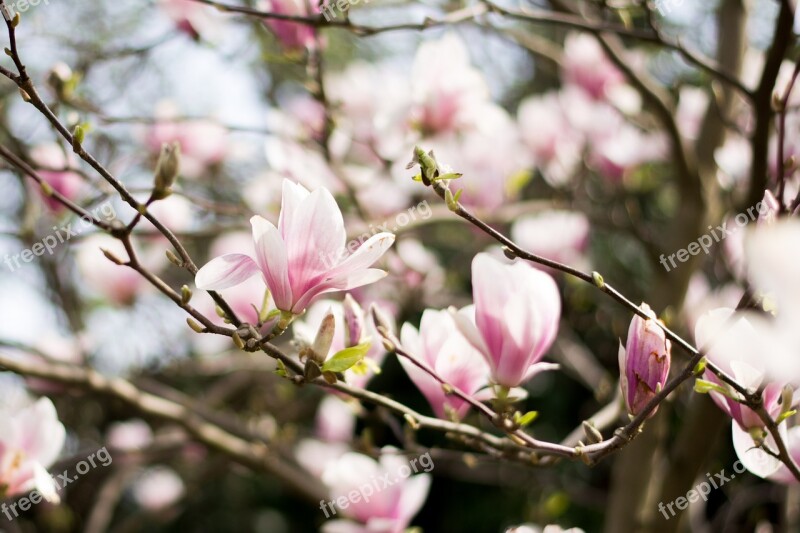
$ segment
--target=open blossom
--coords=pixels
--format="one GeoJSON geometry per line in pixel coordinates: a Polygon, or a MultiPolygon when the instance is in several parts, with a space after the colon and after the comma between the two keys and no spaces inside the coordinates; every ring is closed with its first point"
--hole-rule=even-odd
{"type": "Polygon", "coordinates": [[[459,328],[465,336],[481,353],[489,364],[493,381],[501,386],[513,388],[540,372],[557,366],[540,362],[545,352],[550,348],[557,334],[561,310],[561,301],[556,283],[550,275],[523,263],[505,264],[485,253],[479,253],[472,261],[472,277],[474,308],[470,306],[454,314],[459,328]]]}
{"type": "Polygon", "coordinates": [[[476,117],[477,108],[491,106],[489,89],[482,73],[471,65],[469,54],[464,42],[455,34],[449,33],[438,39],[425,42],[418,48],[410,78],[412,82],[411,90],[412,100],[410,115],[411,123],[427,137],[454,132],[469,126],[476,117]]]}
{"type": "Polygon", "coordinates": [[[55,462],[64,445],[66,433],[64,426],[59,422],[55,408],[49,399],[43,398],[31,405],[18,409],[12,409],[6,406],[0,407],[0,425],[3,429],[0,439],[0,500],[36,489],[47,500],[53,502],[60,501],[54,482],[46,470],[55,462]]]}
{"type": "Polygon", "coordinates": [[[559,93],[552,92],[542,95],[532,96],[521,102],[517,114],[521,138],[531,153],[533,161],[549,184],[555,187],[565,185],[576,172],[581,162],[584,143],[583,135],[574,129],[565,110],[559,93]]]}
{"type": "MultiPolygon", "coordinates": [[[[408,323],[404,324],[401,331],[401,340],[405,348],[416,358],[430,367],[446,382],[472,396],[489,381],[489,368],[481,354],[458,330],[454,320],[448,312],[428,309],[422,315],[419,331],[408,323]]],[[[405,357],[398,356],[399,361],[410,378],[427,399],[437,416],[441,418],[448,418],[449,411],[462,418],[470,406],[463,400],[453,395],[446,395],[440,382],[405,357]]]]}
{"type": "Polygon", "coordinates": [[[195,281],[198,288],[206,290],[219,290],[237,285],[260,272],[271,292],[278,310],[299,315],[319,296],[330,292],[347,290],[377,281],[387,275],[383,270],[368,268],[382,256],[394,241],[394,234],[382,232],[371,237],[350,256],[344,257],[346,237],[342,214],[331,193],[323,187],[310,192],[299,184],[284,179],[281,211],[277,228],[270,222],[258,215],[251,218],[256,258],[243,254],[227,254],[214,259],[198,271],[195,281]]]}
{"type": "Polygon", "coordinates": [[[386,479],[393,483],[367,497],[350,500],[344,512],[355,520],[329,520],[322,526],[323,533],[400,533],[406,530],[412,519],[423,506],[429,492],[431,480],[430,475],[425,473],[404,478],[402,472],[410,467],[406,457],[387,447],[382,449],[382,453],[378,462],[368,456],[354,452],[345,454],[336,461],[328,465],[323,476],[323,480],[330,490],[331,500],[352,498],[348,494],[374,484],[375,480],[386,479]]]}
{"type": "MultiPolygon", "coordinates": [[[[631,414],[637,415],[665,384],[668,377],[671,359],[671,342],[667,340],[663,329],[658,325],[656,315],[646,303],[640,306],[650,318],[645,319],[637,315],[632,318],[625,347],[619,346],[620,384],[625,402],[631,414]]],[[[650,417],[656,412],[655,408],[650,414],[650,417]]]]}
{"type": "MultiPolygon", "coordinates": [[[[742,360],[736,360],[721,354],[721,350],[727,347],[724,341],[720,343],[716,336],[731,333],[735,338],[747,334],[744,330],[750,330],[750,334],[756,334],[745,318],[731,319],[734,315],[734,309],[720,308],[709,312],[699,319],[695,331],[696,343],[707,351],[707,358],[727,374],[735,379],[737,383],[749,389],[758,390],[764,381],[764,372],[742,360]]],[[[716,391],[709,392],[713,401],[744,430],[764,427],[764,423],[752,409],[716,391]]],[[[773,419],[781,412],[780,402],[782,385],[776,382],[769,382],[764,388],[762,394],[764,407],[773,419]]],[[[717,376],[707,369],[703,377],[716,384],[723,385],[717,376]]]]}
{"type": "Polygon", "coordinates": [[[564,64],[562,74],[565,82],[579,86],[595,99],[604,99],[609,88],[623,82],[624,78],[621,72],[608,58],[600,45],[594,37],[587,34],[570,34],[566,39],[564,47],[564,64]]]}

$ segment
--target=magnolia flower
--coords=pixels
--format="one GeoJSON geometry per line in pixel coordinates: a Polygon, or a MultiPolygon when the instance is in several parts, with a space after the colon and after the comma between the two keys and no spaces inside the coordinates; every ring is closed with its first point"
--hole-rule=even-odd
{"type": "Polygon", "coordinates": [[[539,372],[558,366],[539,362],[556,338],[561,310],[560,297],[556,283],[550,275],[523,263],[505,264],[482,252],[474,258],[472,264],[472,276],[474,307],[470,306],[453,315],[462,333],[480,352],[489,364],[493,381],[501,386],[512,388],[529,379],[539,372]]]}
{"type": "Polygon", "coordinates": [[[412,82],[411,88],[412,106],[410,112],[410,121],[424,136],[431,136],[443,133],[456,131],[470,125],[476,107],[482,106],[490,101],[489,89],[482,73],[471,65],[468,51],[462,40],[455,34],[449,33],[438,39],[424,42],[419,48],[415,57],[410,78],[412,82]]]}
{"type": "MultiPolygon", "coordinates": [[[[434,370],[446,382],[472,396],[489,381],[489,368],[481,354],[458,330],[455,322],[448,312],[428,309],[423,312],[419,331],[408,323],[404,324],[401,331],[401,341],[405,348],[414,356],[434,370]]],[[[437,416],[441,418],[449,418],[449,412],[455,413],[458,418],[462,418],[470,406],[463,400],[452,395],[445,394],[441,383],[405,357],[398,356],[399,361],[410,378],[427,399],[437,416]]]]}
{"type": "Polygon", "coordinates": [[[356,520],[332,520],[325,523],[322,528],[323,533],[401,533],[407,528],[413,518],[423,505],[429,492],[431,479],[429,474],[421,474],[408,477],[403,476],[404,471],[410,472],[408,461],[404,456],[396,454],[393,448],[384,448],[378,462],[368,456],[353,452],[344,454],[340,459],[328,465],[322,479],[330,489],[331,500],[343,499],[350,501],[342,512],[356,520]],[[375,490],[373,494],[358,499],[348,496],[354,491],[367,492],[365,487],[373,488],[382,479],[392,482],[388,487],[384,482],[381,490],[375,490]]]}
{"type": "MultiPolygon", "coordinates": [[[[717,337],[741,338],[740,335],[756,334],[745,318],[735,319],[733,309],[719,308],[704,315],[698,320],[695,330],[695,338],[699,347],[707,351],[707,358],[728,375],[732,377],[741,385],[749,389],[758,390],[764,380],[764,372],[742,360],[736,360],[721,354],[721,350],[727,348],[726,341],[722,341],[717,337]]],[[[719,392],[712,391],[709,393],[714,402],[745,431],[764,427],[764,423],[752,409],[719,392]]],[[[764,388],[762,395],[764,407],[773,419],[781,412],[780,402],[782,385],[776,382],[769,382],[764,388]]],[[[709,369],[704,372],[704,378],[721,386],[724,384],[709,369]]]]}
{"type": "Polygon", "coordinates": [[[375,282],[387,275],[384,271],[369,268],[393,243],[394,235],[390,233],[379,233],[371,237],[349,256],[344,257],[346,236],[342,215],[331,193],[323,187],[310,192],[300,185],[284,179],[281,211],[278,227],[258,215],[251,218],[256,259],[241,253],[227,254],[212,260],[197,272],[195,281],[198,288],[206,290],[225,289],[239,284],[259,272],[271,292],[277,309],[298,316],[320,295],[331,292],[347,290],[375,282]]]}
{"type": "Polygon", "coordinates": [[[567,35],[564,46],[564,62],[562,74],[565,82],[579,86],[595,99],[603,99],[606,95],[607,88],[623,82],[625,77],[619,70],[608,58],[595,38],[587,34],[580,33],[567,35]]]}
{"type": "MultiPolygon", "coordinates": [[[[647,304],[643,303],[640,308],[650,317],[645,319],[637,315],[631,321],[625,348],[620,344],[619,350],[620,384],[628,410],[632,415],[637,415],[643,408],[664,386],[668,377],[671,359],[671,342],[667,340],[663,329],[658,325],[656,315],[647,304]]],[[[651,417],[658,409],[654,409],[650,414],[651,417]]]]}
{"type": "Polygon", "coordinates": [[[46,469],[54,463],[63,448],[66,435],[65,427],[59,422],[55,408],[49,399],[43,398],[19,410],[12,410],[6,406],[0,407],[0,424],[3,428],[0,438],[0,500],[36,489],[47,501],[56,502],[60,501],[55,483],[46,469]]]}
{"type": "Polygon", "coordinates": [[[553,92],[540,96],[529,97],[520,103],[517,115],[522,140],[531,152],[535,164],[539,169],[547,183],[555,187],[565,185],[576,172],[582,160],[582,152],[584,145],[583,135],[574,129],[563,107],[562,99],[559,94],[553,92]]]}

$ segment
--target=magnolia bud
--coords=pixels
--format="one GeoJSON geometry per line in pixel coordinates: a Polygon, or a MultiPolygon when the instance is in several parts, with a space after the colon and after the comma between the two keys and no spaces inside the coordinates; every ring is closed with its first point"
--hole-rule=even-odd
{"type": "Polygon", "coordinates": [[[311,352],[310,357],[319,364],[323,364],[329,353],[331,348],[335,331],[335,317],[330,309],[323,319],[315,338],[314,342],[311,348],[311,352]]]}
{"type": "MultiPolygon", "coordinates": [[[[663,387],[668,377],[671,359],[671,342],[668,340],[655,315],[648,305],[643,303],[641,307],[648,317],[647,319],[635,315],[631,322],[625,347],[619,346],[620,384],[629,413],[637,415],[643,408],[663,387]]],[[[649,414],[654,414],[656,409],[649,414]]]]}
{"type": "Polygon", "coordinates": [[[349,293],[345,297],[343,304],[344,314],[345,342],[345,347],[351,347],[360,344],[364,329],[364,313],[361,307],[349,293]]]}
{"type": "Polygon", "coordinates": [[[155,184],[153,193],[154,199],[161,199],[165,198],[171,194],[171,188],[175,181],[179,173],[180,167],[180,145],[177,141],[170,144],[163,143],[155,172],[155,184]]]}

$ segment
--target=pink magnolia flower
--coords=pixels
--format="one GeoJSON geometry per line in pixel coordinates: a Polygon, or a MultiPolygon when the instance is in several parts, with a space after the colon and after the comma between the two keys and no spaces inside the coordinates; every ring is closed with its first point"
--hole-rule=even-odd
{"type": "Polygon", "coordinates": [[[532,154],[534,163],[539,169],[546,181],[552,186],[561,186],[569,182],[581,163],[584,140],[583,135],[574,129],[562,105],[562,97],[557,93],[549,93],[544,95],[527,98],[519,106],[517,117],[522,140],[532,154]]]}
{"type": "MultiPolygon", "coordinates": [[[[743,386],[749,389],[758,390],[764,382],[764,371],[740,359],[721,353],[727,347],[725,343],[720,343],[719,337],[738,338],[745,335],[758,335],[746,319],[735,317],[733,308],[718,308],[704,315],[698,320],[695,331],[696,342],[700,348],[706,350],[708,359],[743,386]]],[[[752,409],[719,392],[711,391],[710,395],[713,401],[745,431],[764,427],[764,423],[752,409]]],[[[776,382],[768,382],[762,392],[763,405],[772,418],[776,418],[781,411],[780,399],[783,386],[776,382]]],[[[719,385],[724,385],[711,371],[706,370],[703,378],[719,385]]]]}
{"type": "Polygon", "coordinates": [[[464,42],[455,34],[449,33],[439,39],[424,42],[419,48],[415,57],[410,78],[412,82],[411,90],[412,100],[410,112],[410,122],[427,137],[459,130],[470,126],[475,117],[476,109],[490,103],[489,89],[482,73],[471,65],[469,54],[464,42]]]}
{"type": "Polygon", "coordinates": [[[368,456],[353,452],[344,454],[340,459],[327,466],[322,479],[329,488],[332,500],[348,501],[347,508],[341,511],[355,520],[332,520],[325,523],[322,528],[323,533],[401,533],[407,528],[412,519],[424,504],[430,488],[431,476],[425,473],[408,477],[411,471],[408,460],[404,456],[396,454],[393,448],[384,448],[378,462],[368,456]],[[381,479],[387,479],[393,482],[388,486],[382,485],[382,490],[376,490],[372,495],[357,499],[347,496],[353,491],[358,491],[367,485],[372,487],[381,479]]]}
{"type": "MultiPolygon", "coordinates": [[[[460,333],[452,316],[446,311],[439,311],[428,309],[422,315],[419,331],[408,323],[404,324],[401,331],[401,341],[411,354],[430,367],[445,381],[472,396],[482,387],[488,384],[490,376],[489,367],[478,350],[460,333]]],[[[441,383],[403,356],[398,356],[399,361],[410,378],[427,399],[437,416],[441,418],[449,418],[449,412],[454,412],[460,420],[470,408],[469,404],[457,397],[444,393],[441,383]]]]}
{"type": "Polygon", "coordinates": [[[556,283],[550,275],[523,263],[505,264],[485,253],[479,253],[472,261],[472,276],[474,307],[470,306],[453,315],[462,333],[480,352],[489,364],[494,382],[505,387],[513,388],[540,372],[558,366],[539,362],[556,338],[561,310],[561,301],[556,283]]]}
{"type": "MultiPolygon", "coordinates": [[[[800,464],[800,426],[794,426],[787,431],[787,438],[785,441],[787,448],[795,463],[800,464]]],[[[777,470],[769,476],[769,480],[788,485],[796,485],[800,483],[782,462],[777,470]]]]}
{"type": "MultiPolygon", "coordinates": [[[[57,144],[44,144],[33,148],[30,155],[35,165],[39,167],[36,172],[56,191],[68,199],[75,200],[84,188],[84,181],[78,173],[70,170],[61,170],[71,167],[71,160],[57,144]]],[[[62,204],[51,197],[44,195],[39,187],[37,187],[47,207],[57,213],[62,212],[65,208],[62,204]]]]}
{"type": "Polygon", "coordinates": [[[382,270],[368,268],[381,257],[394,241],[394,235],[390,233],[379,233],[371,237],[349,256],[344,257],[346,237],[342,214],[330,192],[322,187],[310,192],[300,185],[284,179],[281,211],[278,227],[258,215],[251,218],[256,259],[244,254],[227,254],[214,259],[198,271],[195,281],[198,288],[206,290],[225,289],[239,284],[260,272],[279,310],[296,315],[300,314],[320,295],[331,292],[347,290],[377,281],[387,274],[382,270]]]}
{"type": "Polygon", "coordinates": [[[55,484],[46,469],[54,463],[63,448],[66,435],[65,427],[59,422],[55,408],[49,399],[44,398],[19,410],[12,410],[7,407],[0,407],[0,425],[4,428],[0,437],[0,500],[36,489],[47,501],[59,502],[55,484]]]}
{"type": "MultiPolygon", "coordinates": [[[[264,24],[270,29],[285,48],[293,50],[302,50],[316,46],[315,30],[313,26],[306,24],[284,20],[272,19],[265,19],[264,24]]],[[[257,6],[262,10],[278,14],[305,17],[313,17],[320,14],[319,4],[311,0],[262,0],[257,6]]]]}
{"type": "MultiPolygon", "coordinates": [[[[632,414],[637,415],[667,382],[671,359],[671,342],[667,340],[663,329],[658,325],[656,315],[645,302],[641,307],[650,318],[645,319],[637,315],[631,320],[625,348],[620,344],[619,350],[620,384],[628,410],[632,414]]],[[[650,416],[654,415],[657,410],[652,410],[650,416]]]]}
{"type": "Polygon", "coordinates": [[[562,77],[565,84],[577,85],[595,100],[603,100],[609,97],[609,92],[624,83],[624,76],[605,54],[601,46],[593,36],[583,33],[567,35],[564,45],[564,51],[562,77]]]}

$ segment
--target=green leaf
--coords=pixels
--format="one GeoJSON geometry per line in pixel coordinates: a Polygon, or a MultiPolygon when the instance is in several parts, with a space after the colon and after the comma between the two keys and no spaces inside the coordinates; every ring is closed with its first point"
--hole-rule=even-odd
{"type": "Polygon", "coordinates": [[[525,427],[532,423],[538,416],[539,413],[536,411],[529,411],[523,415],[517,420],[517,424],[521,427],[525,427]]]}
{"type": "Polygon", "coordinates": [[[794,409],[793,409],[780,414],[780,415],[776,420],[776,424],[779,424],[788,418],[796,414],[798,410],[794,409]]]}
{"type": "Polygon", "coordinates": [[[704,394],[714,391],[722,394],[733,399],[734,399],[729,390],[715,383],[706,380],[700,379],[696,379],[694,389],[695,392],[699,393],[704,394]]]}
{"type": "Polygon", "coordinates": [[[363,360],[370,347],[370,343],[366,342],[340,351],[335,354],[324,363],[322,367],[322,372],[344,372],[363,360]]]}

